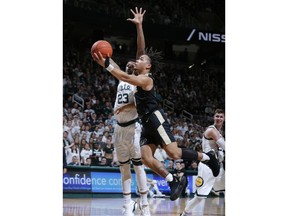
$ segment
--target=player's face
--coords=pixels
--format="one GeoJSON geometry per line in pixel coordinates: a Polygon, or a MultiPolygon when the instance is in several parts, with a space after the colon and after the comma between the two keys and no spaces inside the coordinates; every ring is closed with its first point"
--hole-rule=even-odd
{"type": "Polygon", "coordinates": [[[224,114],[222,113],[216,113],[214,116],[214,123],[215,125],[222,126],[224,122],[225,118],[224,119],[224,114]]]}
{"type": "Polygon", "coordinates": [[[146,55],[142,55],[142,57],[141,55],[137,61],[136,59],[135,69],[140,75],[140,73],[145,71],[150,70],[151,66],[151,62],[149,57],[146,55]]]}
{"type": "Polygon", "coordinates": [[[129,74],[133,74],[135,71],[135,62],[131,61],[129,61],[126,65],[125,71],[129,74]]]}

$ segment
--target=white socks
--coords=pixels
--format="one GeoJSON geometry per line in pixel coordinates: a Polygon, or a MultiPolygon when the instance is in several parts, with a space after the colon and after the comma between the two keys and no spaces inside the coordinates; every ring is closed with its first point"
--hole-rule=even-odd
{"type": "Polygon", "coordinates": [[[168,182],[172,182],[173,180],[173,176],[170,172],[165,178],[166,181],[168,182]]]}
{"type": "Polygon", "coordinates": [[[201,161],[205,161],[210,160],[210,157],[204,153],[202,153],[203,157],[202,157],[201,161]]]}
{"type": "Polygon", "coordinates": [[[131,201],[131,194],[127,195],[125,195],[123,194],[124,201],[124,205],[127,204],[129,204],[131,201]]]}

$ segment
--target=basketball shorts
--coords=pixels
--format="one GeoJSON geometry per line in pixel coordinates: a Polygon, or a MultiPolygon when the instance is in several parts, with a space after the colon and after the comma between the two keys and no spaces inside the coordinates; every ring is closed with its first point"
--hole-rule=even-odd
{"type": "Polygon", "coordinates": [[[196,195],[200,197],[207,197],[212,189],[213,187],[216,192],[215,186],[218,190],[218,191],[222,191],[225,190],[225,172],[222,166],[220,169],[220,172],[218,176],[216,177],[214,177],[211,170],[207,165],[202,163],[203,162],[199,162],[198,167],[198,173],[197,177],[195,181],[196,191],[196,195]],[[216,182],[217,180],[217,184],[216,182]]]}
{"type": "Polygon", "coordinates": [[[116,148],[116,152],[119,163],[125,163],[129,161],[131,159],[140,159],[141,157],[140,144],[141,126],[139,122],[137,122],[125,127],[120,126],[116,123],[114,130],[114,135],[113,137],[114,145],[116,148]]]}
{"type": "Polygon", "coordinates": [[[148,118],[144,119],[142,119],[142,125],[143,125],[140,145],[151,144],[159,145],[163,147],[163,143],[167,145],[173,142],[175,142],[175,139],[171,131],[170,126],[167,120],[165,119],[162,111],[157,110],[150,114],[148,118]]]}

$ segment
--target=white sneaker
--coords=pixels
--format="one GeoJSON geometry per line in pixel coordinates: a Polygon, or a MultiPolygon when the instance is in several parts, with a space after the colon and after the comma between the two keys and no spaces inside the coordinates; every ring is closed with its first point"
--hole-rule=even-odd
{"type": "Polygon", "coordinates": [[[132,200],[130,200],[132,201],[128,204],[123,205],[122,215],[125,216],[134,216],[134,211],[136,210],[137,206],[137,202],[136,202],[132,200]]]}
{"type": "Polygon", "coordinates": [[[148,193],[151,198],[153,198],[155,196],[153,192],[149,190],[148,193]]]}
{"type": "Polygon", "coordinates": [[[142,205],[144,206],[140,206],[141,214],[139,215],[144,216],[151,216],[149,206],[147,205],[142,205]]]}
{"type": "Polygon", "coordinates": [[[181,214],[179,215],[182,216],[187,216],[189,215],[185,213],[185,211],[181,214]]]}
{"type": "Polygon", "coordinates": [[[166,196],[160,192],[161,193],[158,193],[153,197],[158,198],[164,198],[166,196]]]}

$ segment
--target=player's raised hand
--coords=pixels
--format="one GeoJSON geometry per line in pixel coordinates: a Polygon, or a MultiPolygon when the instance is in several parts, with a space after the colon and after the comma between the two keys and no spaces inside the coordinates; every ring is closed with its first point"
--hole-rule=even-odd
{"type": "Polygon", "coordinates": [[[133,19],[129,18],[128,17],[127,21],[130,21],[134,23],[135,24],[139,24],[143,22],[143,17],[146,12],[146,11],[145,9],[142,13],[142,9],[141,7],[138,12],[138,8],[136,7],[135,7],[135,11],[134,12],[131,8],[130,10],[134,16],[134,18],[133,19]]]}
{"type": "Polygon", "coordinates": [[[101,53],[102,52],[94,52],[92,53],[91,53],[93,60],[97,62],[97,63],[103,67],[105,67],[105,57],[104,59],[101,53]]]}

